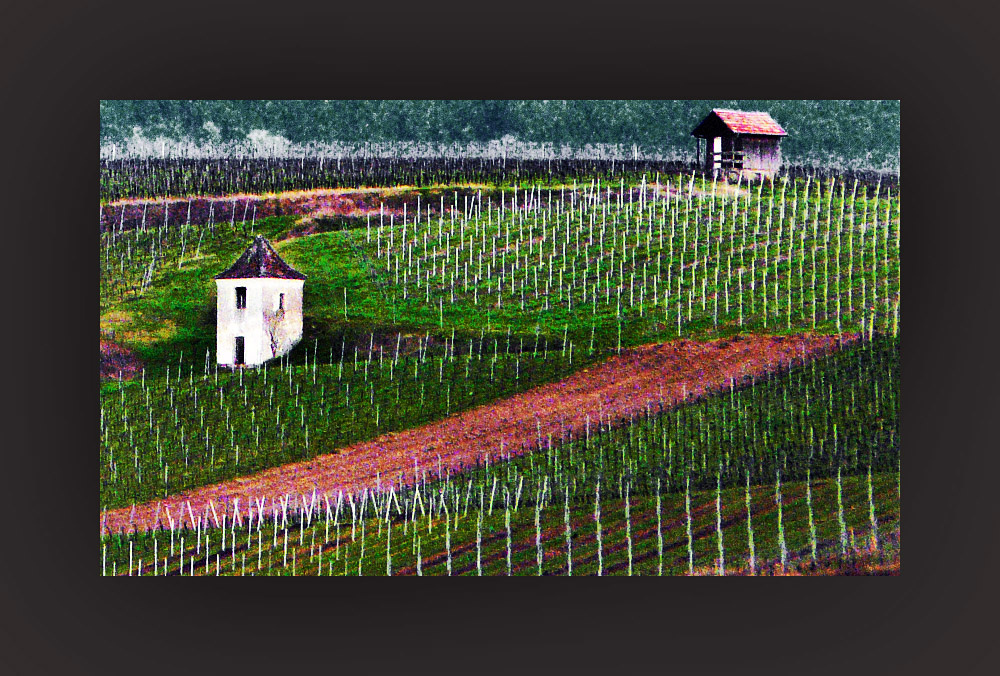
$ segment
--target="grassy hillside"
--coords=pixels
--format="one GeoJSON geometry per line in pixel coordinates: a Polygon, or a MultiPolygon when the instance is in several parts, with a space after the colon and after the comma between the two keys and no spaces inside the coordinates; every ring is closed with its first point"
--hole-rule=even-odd
{"type": "Polygon", "coordinates": [[[407,213],[349,220],[347,229],[303,228],[300,216],[249,217],[245,222],[170,223],[101,233],[101,337],[132,351],[141,364],[133,379],[101,383],[100,497],[102,508],[123,507],[312,457],[388,432],[407,429],[568,375],[616,351],[644,343],[749,333],[860,333],[865,340],[840,352],[761,379],[733,380],[730,391],[626,420],[598,419],[581,434],[538,440],[533,452],[439,476],[416,478],[416,487],[319,498],[323,512],[296,513],[270,504],[261,523],[229,525],[224,548],[218,526],[205,531],[102,537],[102,570],[109,574],[156,555],[158,573],[166,547],[166,571],[190,573],[192,535],[196,572],[215,571],[252,574],[415,573],[460,573],[507,574],[528,574],[542,574],[568,573],[566,526],[568,521],[575,573],[658,574],[716,570],[720,533],[728,569],[746,568],[751,557],[745,505],[749,492],[758,568],[781,558],[783,536],[788,567],[832,554],[840,563],[860,553],[859,540],[883,533],[875,557],[898,553],[900,245],[900,195],[884,186],[801,179],[737,187],[687,174],[579,181],[554,187],[522,186],[502,192],[470,193],[407,213]],[[264,234],[287,261],[306,275],[304,338],[291,354],[262,368],[220,372],[215,365],[215,275],[239,256],[255,234],[264,234]],[[841,477],[843,516],[837,508],[837,476],[841,477]],[[601,502],[601,540],[594,506],[601,502]]]}
{"type": "MultiPolygon", "coordinates": [[[[742,332],[794,332],[899,331],[900,195],[876,186],[805,180],[758,184],[747,190],[682,175],[644,178],[639,184],[583,182],[570,189],[529,189],[500,196],[499,202],[464,199],[414,218],[415,203],[406,222],[387,217],[364,227],[275,242],[278,251],[305,274],[305,340],[323,354],[340,348],[346,334],[431,332],[441,337],[497,334],[570,340],[597,350],[683,336],[707,337],[742,332]]],[[[143,230],[102,232],[101,323],[158,374],[182,353],[199,362],[214,350],[214,275],[237,257],[256,231],[276,241],[296,227],[296,217],[280,216],[249,223],[177,224],[143,230]]]]}
{"type": "MultiPolygon", "coordinates": [[[[392,357],[333,365],[292,367],[217,376],[202,373],[170,383],[138,382],[101,396],[101,506],[113,508],[329,452],[349,443],[410,426],[529,387],[531,382],[562,376],[573,366],[560,352],[506,356],[495,343],[496,356],[474,354],[424,362],[418,354],[404,359],[395,370],[392,357]]],[[[779,472],[790,479],[866,468],[893,469],[898,466],[898,341],[879,340],[834,354],[759,381],[732,382],[732,391],[674,409],[648,408],[642,416],[626,420],[598,419],[577,433],[539,440],[534,454],[497,459],[491,467],[470,468],[461,479],[475,485],[519,495],[525,485],[583,492],[608,477],[616,477],[619,493],[628,481],[636,492],[652,493],[658,480],[666,491],[676,491],[685,480],[703,488],[719,480],[729,485],[752,473],[755,483],[779,472]]]]}
{"type": "Polygon", "coordinates": [[[439,307],[441,325],[475,326],[486,320],[526,333],[536,326],[553,335],[562,329],[579,342],[592,338],[600,345],[634,344],[639,341],[760,331],[850,331],[872,326],[891,333],[898,322],[899,266],[899,195],[876,187],[808,180],[766,182],[739,187],[683,175],[643,177],[638,186],[592,181],[568,188],[532,188],[494,200],[467,200],[444,218],[433,216],[344,234],[373,260],[372,273],[399,298],[424,300],[424,306],[439,307]]]}
{"type": "Polygon", "coordinates": [[[180,363],[182,375],[142,378],[106,386],[101,392],[101,506],[113,509],[333,452],[339,448],[435,420],[563,377],[592,361],[584,355],[574,358],[557,350],[509,352],[509,342],[475,340],[429,348],[426,337],[408,335],[400,353],[395,353],[396,335],[391,343],[332,355],[304,348],[302,364],[283,359],[259,369],[218,372],[213,365],[180,363]]]}
{"type": "Polygon", "coordinates": [[[751,565],[751,541],[755,571],[781,571],[781,562],[807,573],[815,565],[835,570],[863,555],[867,566],[898,554],[900,464],[898,418],[899,382],[898,342],[881,340],[797,366],[789,372],[673,410],[655,412],[626,421],[602,421],[585,435],[552,440],[528,456],[506,458],[459,473],[421,479],[412,488],[306,496],[308,509],[292,495],[291,507],[276,502],[244,506],[235,528],[231,511],[197,515],[198,529],[176,529],[163,513],[159,533],[102,536],[102,572],[123,574],[144,559],[147,573],[155,551],[157,573],[182,574],[222,574],[416,574],[419,559],[420,574],[566,574],[572,564],[574,574],[656,574],[719,573],[720,546],[727,572],[745,573],[751,565]]]}

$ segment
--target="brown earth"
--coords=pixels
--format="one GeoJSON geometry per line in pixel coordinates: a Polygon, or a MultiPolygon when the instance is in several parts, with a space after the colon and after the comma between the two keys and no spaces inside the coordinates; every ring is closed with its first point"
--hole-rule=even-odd
{"type": "Polygon", "coordinates": [[[772,371],[793,361],[832,352],[840,342],[856,341],[859,336],[749,336],[703,342],[683,340],[634,348],[556,382],[413,429],[385,434],[371,441],[352,445],[334,453],[200,488],[159,501],[101,513],[101,530],[147,529],[168,523],[168,513],[177,525],[214,510],[220,520],[223,510],[232,511],[238,498],[240,511],[245,514],[257,500],[266,499],[265,510],[287,496],[290,505],[321,496],[410,482],[416,472],[436,475],[441,467],[454,471],[501,454],[517,455],[530,449],[537,439],[570,431],[577,433],[602,421],[615,421],[662,405],[666,408],[772,371]]]}
{"type": "Polygon", "coordinates": [[[138,359],[133,352],[109,340],[101,339],[100,344],[100,375],[101,379],[112,378],[130,379],[138,374],[142,367],[142,363],[138,359]]]}
{"type": "MultiPolygon", "coordinates": [[[[235,194],[223,196],[174,197],[151,199],[124,199],[102,205],[100,209],[101,230],[129,230],[143,226],[151,227],[168,223],[188,223],[199,225],[211,222],[224,223],[284,215],[308,216],[318,214],[331,218],[336,217],[363,219],[370,214],[373,219],[382,214],[387,224],[392,216],[398,219],[403,216],[404,204],[409,205],[410,219],[420,193],[426,194],[421,205],[422,213],[429,206],[435,214],[440,208],[439,196],[445,193],[444,210],[451,210],[455,205],[446,199],[456,192],[461,196],[484,192],[483,199],[496,188],[480,184],[466,184],[455,186],[430,186],[419,190],[411,186],[363,188],[324,188],[260,194],[235,194]]],[[[464,203],[460,197],[457,205],[460,211],[464,203]]]]}
{"type": "MultiPolygon", "coordinates": [[[[753,574],[746,566],[726,567],[725,575],[748,576],[752,574],[766,576],[899,576],[901,572],[900,543],[900,527],[897,522],[890,530],[880,534],[877,546],[869,542],[870,531],[863,530],[855,533],[856,544],[844,557],[839,554],[839,543],[834,541],[821,541],[818,547],[817,560],[813,562],[807,550],[789,553],[784,568],[779,560],[767,560],[760,562],[753,574]]],[[[712,567],[695,567],[694,575],[717,575],[717,570],[712,567]]]]}

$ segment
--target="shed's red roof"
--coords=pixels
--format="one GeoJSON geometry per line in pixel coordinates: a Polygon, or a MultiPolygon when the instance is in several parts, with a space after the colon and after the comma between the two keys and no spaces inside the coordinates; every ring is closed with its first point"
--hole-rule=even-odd
{"type": "Polygon", "coordinates": [[[250,246],[231,267],[215,277],[215,279],[237,279],[260,278],[296,279],[303,280],[307,277],[288,265],[274,250],[266,239],[262,236],[258,235],[250,246]]]}
{"type": "Polygon", "coordinates": [[[786,131],[766,112],[750,112],[722,109],[713,109],[713,113],[717,115],[733,133],[764,135],[787,135],[786,131]]]}

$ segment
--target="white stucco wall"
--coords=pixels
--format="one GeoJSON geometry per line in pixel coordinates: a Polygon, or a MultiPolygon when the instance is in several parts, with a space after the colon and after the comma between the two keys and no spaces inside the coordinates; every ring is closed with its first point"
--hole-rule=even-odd
{"type": "Polygon", "coordinates": [[[232,365],[235,360],[235,345],[237,336],[243,336],[245,347],[244,364],[256,365],[286,353],[302,338],[302,300],[303,280],[295,280],[264,278],[215,280],[217,285],[217,364],[222,365],[232,365]],[[246,287],[246,306],[243,310],[236,307],[236,287],[246,287]],[[284,292],[283,310],[279,310],[279,297],[284,292]]]}

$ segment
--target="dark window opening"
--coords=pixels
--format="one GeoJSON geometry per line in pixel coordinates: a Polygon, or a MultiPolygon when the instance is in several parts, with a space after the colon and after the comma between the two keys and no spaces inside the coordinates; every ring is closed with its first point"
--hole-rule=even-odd
{"type": "Polygon", "coordinates": [[[278,310],[284,310],[284,299],[285,295],[284,293],[280,293],[279,295],[279,299],[278,310]]]}
{"type": "Polygon", "coordinates": [[[236,287],[236,309],[246,309],[246,287],[236,287]]]}
{"type": "Polygon", "coordinates": [[[242,335],[235,338],[235,357],[234,364],[241,365],[245,363],[245,339],[242,335]]]}

